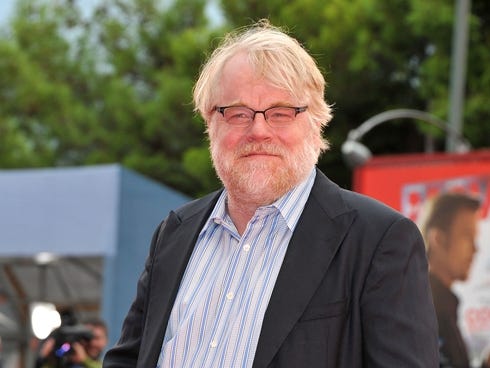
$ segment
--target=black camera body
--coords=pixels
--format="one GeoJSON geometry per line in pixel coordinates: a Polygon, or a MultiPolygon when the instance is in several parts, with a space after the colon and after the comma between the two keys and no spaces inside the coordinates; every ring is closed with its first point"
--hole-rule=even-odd
{"type": "Polygon", "coordinates": [[[70,365],[69,358],[72,353],[72,344],[76,342],[83,344],[88,343],[93,337],[92,330],[82,325],[63,325],[51,333],[55,340],[54,355],[57,362],[57,367],[69,367],[70,365]]]}

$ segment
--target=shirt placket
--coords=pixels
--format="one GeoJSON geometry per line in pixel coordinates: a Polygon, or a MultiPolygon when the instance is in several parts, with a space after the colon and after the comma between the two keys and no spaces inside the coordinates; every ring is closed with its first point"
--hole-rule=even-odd
{"type": "MultiPolygon", "coordinates": [[[[212,363],[216,365],[219,360],[227,360],[231,357],[227,357],[228,350],[227,345],[231,342],[235,343],[236,335],[240,331],[233,331],[233,327],[239,325],[236,320],[240,317],[242,302],[250,291],[250,278],[260,259],[264,249],[265,244],[254,244],[254,239],[258,237],[258,233],[262,230],[268,220],[268,216],[273,209],[267,209],[258,212],[241,238],[236,238],[233,245],[236,249],[230,262],[222,284],[220,300],[220,311],[217,317],[215,331],[211,338],[210,347],[213,351],[213,356],[212,363]]],[[[247,310],[246,313],[253,314],[254,311],[247,310]]]]}
{"type": "Polygon", "coordinates": [[[235,320],[239,311],[239,300],[243,300],[243,295],[246,291],[243,288],[250,276],[250,272],[254,269],[257,255],[252,247],[254,232],[249,229],[257,229],[256,223],[263,220],[263,216],[256,216],[251,221],[251,225],[241,238],[237,235],[233,238],[232,245],[235,249],[221,283],[221,294],[219,300],[219,304],[215,327],[210,338],[209,348],[211,352],[212,359],[210,361],[214,364],[226,355],[227,345],[230,341],[229,337],[234,333],[230,328],[235,325],[235,320]]]}

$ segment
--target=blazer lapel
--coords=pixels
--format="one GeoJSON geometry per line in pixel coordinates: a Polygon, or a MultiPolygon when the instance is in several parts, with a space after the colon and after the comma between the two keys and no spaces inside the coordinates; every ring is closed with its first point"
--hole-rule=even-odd
{"type": "Polygon", "coordinates": [[[353,213],[346,208],[340,196],[338,187],[332,183],[321,173],[317,171],[317,178],[302,215],[291,240],[263,321],[262,329],[253,364],[254,368],[265,367],[269,364],[291,330],[298,321],[324,276],[338,248],[354,217],[353,213]]]}
{"type": "Polygon", "coordinates": [[[171,310],[189,259],[191,255],[199,233],[215,203],[219,195],[213,194],[206,199],[196,202],[196,206],[187,209],[179,216],[175,213],[171,213],[168,218],[163,233],[159,235],[158,243],[162,237],[166,239],[157,246],[154,257],[154,265],[150,276],[147,314],[140,352],[140,360],[137,367],[151,367],[156,366],[171,310]]]}

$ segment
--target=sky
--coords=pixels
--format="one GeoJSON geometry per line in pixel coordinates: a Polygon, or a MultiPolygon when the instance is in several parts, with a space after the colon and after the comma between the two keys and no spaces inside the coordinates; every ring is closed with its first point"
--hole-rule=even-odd
{"type": "Polygon", "coordinates": [[[15,2],[15,0],[0,0],[0,25],[5,25],[9,17],[13,14],[13,10],[15,2]]]}
{"type": "MultiPolygon", "coordinates": [[[[0,27],[6,25],[10,17],[13,16],[16,0],[0,0],[0,27]]],[[[221,20],[221,15],[214,1],[210,1],[209,4],[208,12],[212,19],[215,19],[218,24],[221,20]]],[[[88,12],[95,7],[95,5],[102,0],[78,0],[77,3],[81,6],[84,11],[88,12]]]]}
{"type": "MultiPolygon", "coordinates": [[[[6,24],[11,16],[13,16],[16,0],[0,0],[0,26],[6,25],[6,24]]],[[[82,6],[84,10],[88,11],[94,7],[100,0],[78,0],[78,3],[82,6]]]]}

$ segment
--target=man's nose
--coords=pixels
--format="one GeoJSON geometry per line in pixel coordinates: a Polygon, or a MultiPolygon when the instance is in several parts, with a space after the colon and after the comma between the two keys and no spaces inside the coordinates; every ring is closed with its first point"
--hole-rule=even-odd
{"type": "Polygon", "coordinates": [[[265,116],[263,112],[256,112],[254,118],[250,124],[249,128],[248,130],[251,135],[258,137],[266,137],[271,135],[272,131],[272,129],[267,121],[266,122],[265,116]]]}

